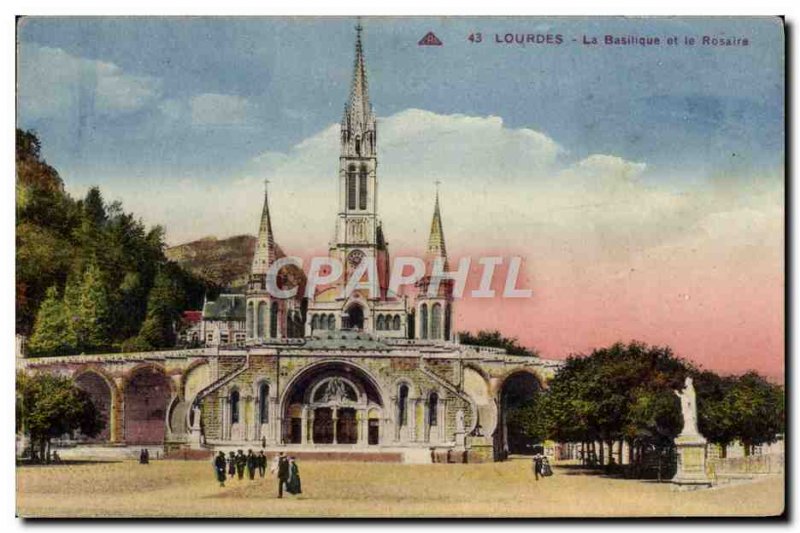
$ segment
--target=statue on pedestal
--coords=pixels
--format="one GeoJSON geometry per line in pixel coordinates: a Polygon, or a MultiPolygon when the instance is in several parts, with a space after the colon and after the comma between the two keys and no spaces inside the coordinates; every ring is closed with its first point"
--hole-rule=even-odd
{"type": "Polygon", "coordinates": [[[698,435],[697,416],[696,393],[693,385],[693,381],[691,377],[686,377],[684,387],[682,391],[673,391],[679,398],[681,402],[681,406],[683,421],[683,428],[680,435],[698,435]]]}

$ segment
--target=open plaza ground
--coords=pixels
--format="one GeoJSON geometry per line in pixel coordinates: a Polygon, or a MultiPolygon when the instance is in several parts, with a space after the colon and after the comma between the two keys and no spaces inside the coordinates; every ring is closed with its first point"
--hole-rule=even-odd
{"type": "Polygon", "coordinates": [[[554,467],[555,476],[535,482],[528,460],[520,459],[501,463],[421,465],[306,461],[299,465],[304,494],[277,499],[277,482],[269,474],[263,479],[228,480],[222,489],[215,480],[210,461],[155,461],[143,466],[134,461],[17,467],[17,514],[25,517],[490,517],[721,516],[768,516],[782,513],[784,502],[784,477],[766,476],[759,480],[692,492],[674,492],[669,483],[611,478],[571,466],[554,467]]]}

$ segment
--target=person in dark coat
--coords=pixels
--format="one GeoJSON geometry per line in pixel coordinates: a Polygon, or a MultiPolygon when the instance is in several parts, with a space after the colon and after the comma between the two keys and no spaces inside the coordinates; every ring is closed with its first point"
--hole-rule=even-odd
{"type": "Polygon", "coordinates": [[[258,464],[258,459],[250,448],[246,457],[246,464],[248,476],[251,481],[255,479],[255,474],[258,464]]]}
{"type": "Polygon", "coordinates": [[[299,475],[299,470],[294,457],[290,457],[288,460],[289,468],[289,478],[286,484],[287,492],[295,495],[301,493],[301,483],[299,475]]]}
{"type": "Polygon", "coordinates": [[[278,479],[278,498],[282,498],[284,485],[289,480],[290,473],[289,463],[287,457],[281,451],[278,457],[278,467],[277,471],[278,479]]]}
{"type": "Polygon", "coordinates": [[[220,484],[220,487],[225,487],[224,483],[226,478],[226,458],[224,452],[220,451],[216,457],[215,457],[213,462],[216,476],[216,478],[220,484]]]}
{"type": "Polygon", "coordinates": [[[235,457],[236,470],[238,479],[241,480],[243,479],[245,468],[247,463],[247,459],[243,452],[243,450],[239,449],[235,457]]]}
{"type": "Polygon", "coordinates": [[[533,457],[533,468],[536,480],[538,481],[540,476],[543,472],[544,455],[537,452],[533,457]]]}
{"type": "Polygon", "coordinates": [[[267,458],[263,450],[259,452],[258,461],[258,466],[260,477],[263,478],[265,477],[267,462],[267,458]]]}
{"type": "Polygon", "coordinates": [[[236,471],[236,459],[235,455],[233,451],[230,451],[228,459],[228,474],[230,478],[234,478],[236,471]]]}

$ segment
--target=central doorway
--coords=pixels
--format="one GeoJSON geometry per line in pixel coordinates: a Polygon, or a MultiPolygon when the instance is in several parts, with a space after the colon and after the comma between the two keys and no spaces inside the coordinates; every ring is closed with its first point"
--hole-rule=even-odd
{"type": "Polygon", "coordinates": [[[363,330],[364,326],[364,314],[363,310],[361,306],[356,304],[349,307],[347,312],[348,318],[347,322],[350,329],[363,330]]]}
{"type": "Polygon", "coordinates": [[[285,422],[281,438],[282,442],[288,444],[319,445],[348,445],[357,447],[380,444],[381,438],[379,421],[383,420],[383,402],[380,390],[373,377],[364,370],[348,363],[338,361],[321,363],[307,369],[289,384],[281,409],[285,422]]]}
{"type": "Polygon", "coordinates": [[[358,439],[356,417],[356,411],[352,408],[343,408],[338,410],[338,416],[336,424],[336,441],[340,444],[356,444],[358,439]]]}
{"type": "Polygon", "coordinates": [[[332,409],[327,407],[322,407],[314,410],[313,435],[313,442],[320,444],[332,444],[334,440],[333,437],[333,424],[332,409]]]}

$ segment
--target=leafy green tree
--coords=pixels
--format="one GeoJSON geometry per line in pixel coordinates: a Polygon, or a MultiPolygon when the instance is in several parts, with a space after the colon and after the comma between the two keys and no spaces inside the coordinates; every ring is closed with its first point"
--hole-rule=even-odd
{"type": "Polygon", "coordinates": [[[30,351],[37,354],[67,354],[75,349],[76,341],[65,304],[58,294],[57,288],[54,286],[48,289],[46,297],[39,309],[33,333],[28,345],[30,351]]]}
{"type": "Polygon", "coordinates": [[[734,432],[745,447],[745,452],[750,453],[753,446],[774,442],[778,434],[785,432],[785,401],[783,387],[771,383],[761,376],[754,372],[749,372],[735,379],[726,396],[727,409],[734,420],[734,432]]]}
{"type": "Polygon", "coordinates": [[[76,340],[78,351],[95,351],[109,348],[111,343],[110,330],[111,310],[108,292],[104,283],[102,274],[98,266],[94,263],[89,263],[82,275],[80,285],[69,283],[65,292],[65,297],[67,301],[67,308],[76,340]]]}
{"type": "Polygon", "coordinates": [[[506,349],[507,353],[514,355],[518,355],[534,357],[538,357],[539,353],[536,351],[519,344],[518,339],[505,337],[497,330],[481,330],[476,334],[464,331],[459,333],[460,343],[468,345],[483,346],[501,348],[506,349]]]}
{"type": "Polygon", "coordinates": [[[88,393],[78,388],[70,378],[62,376],[43,373],[28,375],[18,371],[16,380],[17,418],[18,427],[30,437],[31,445],[39,448],[40,457],[45,458],[52,439],[77,431],[89,437],[95,436],[102,430],[106,423],[98,409],[94,406],[88,393]]]}
{"type": "Polygon", "coordinates": [[[147,314],[140,333],[140,338],[145,344],[154,348],[161,348],[175,346],[175,336],[174,325],[179,316],[178,302],[181,298],[180,290],[175,281],[163,269],[156,276],[154,285],[150,292],[148,299],[147,314]]]}

